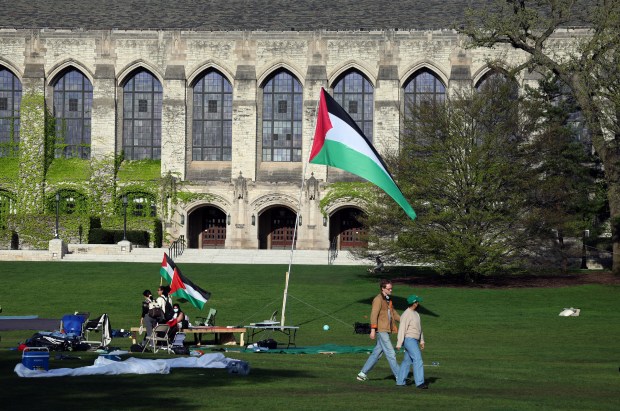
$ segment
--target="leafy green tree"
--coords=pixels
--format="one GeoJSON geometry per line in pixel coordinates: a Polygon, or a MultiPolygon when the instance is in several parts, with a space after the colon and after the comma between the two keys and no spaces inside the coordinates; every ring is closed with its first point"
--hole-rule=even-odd
{"type": "Polygon", "coordinates": [[[604,168],[612,232],[613,250],[613,272],[620,276],[620,3],[616,0],[582,1],[566,0],[530,1],[520,0],[495,0],[469,13],[472,20],[459,31],[469,36],[472,47],[493,47],[506,44],[524,52],[530,57],[511,71],[517,72],[526,69],[555,74],[570,89],[585,118],[591,134],[593,146],[604,168]],[[553,34],[561,30],[562,43],[556,43],[553,34]],[[562,30],[574,26],[584,27],[588,30],[562,30]]]}
{"type": "Polygon", "coordinates": [[[418,214],[416,221],[404,221],[397,207],[384,207],[390,200],[381,200],[369,210],[367,222],[371,247],[406,262],[430,264],[443,274],[462,277],[465,281],[476,281],[485,275],[519,271],[534,266],[557,265],[564,253],[555,233],[573,230],[573,226],[581,227],[591,197],[584,188],[592,185],[585,147],[574,140],[574,134],[567,125],[566,108],[552,101],[543,90],[529,98],[517,98],[514,83],[501,77],[495,77],[478,90],[458,94],[439,104],[429,103],[411,107],[399,153],[386,157],[402,188],[418,214]]]}
{"type": "Polygon", "coordinates": [[[389,204],[381,200],[369,214],[370,240],[371,245],[403,261],[429,263],[444,274],[461,276],[466,280],[475,281],[481,276],[500,271],[517,269],[528,250],[535,249],[535,239],[528,234],[527,194],[523,187],[532,177],[532,170],[525,164],[520,148],[522,137],[517,114],[518,106],[512,85],[506,81],[495,81],[479,92],[472,91],[447,99],[445,103],[431,103],[412,106],[399,153],[388,160],[407,196],[412,199],[412,204],[418,215],[415,221],[407,222],[404,231],[396,209],[383,211],[380,204],[389,204]],[[395,239],[389,233],[400,233],[395,239]]]}

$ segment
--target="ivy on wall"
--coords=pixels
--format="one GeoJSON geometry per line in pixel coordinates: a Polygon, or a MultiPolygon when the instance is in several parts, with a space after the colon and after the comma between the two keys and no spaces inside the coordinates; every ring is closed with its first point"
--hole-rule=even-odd
{"type": "Polygon", "coordinates": [[[46,113],[44,95],[30,92],[22,96],[19,154],[19,176],[16,187],[18,211],[22,213],[30,212],[43,213],[43,199],[45,184],[45,173],[47,164],[46,153],[48,145],[46,139],[46,113]]]}
{"type": "Polygon", "coordinates": [[[324,216],[327,216],[327,208],[334,202],[338,200],[345,200],[347,201],[358,200],[364,203],[367,203],[375,201],[376,195],[373,184],[366,182],[338,182],[330,184],[326,189],[325,193],[320,200],[319,205],[321,212],[324,216]]]}

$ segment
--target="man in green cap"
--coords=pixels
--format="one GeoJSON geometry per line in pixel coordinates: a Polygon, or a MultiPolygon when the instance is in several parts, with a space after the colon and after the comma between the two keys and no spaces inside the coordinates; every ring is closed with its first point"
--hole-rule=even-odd
{"type": "Polygon", "coordinates": [[[423,363],[421,352],[425,346],[424,337],[419,314],[416,311],[422,298],[416,295],[410,295],[407,299],[409,306],[401,316],[396,347],[398,351],[403,345],[405,349],[405,355],[399,369],[396,384],[400,386],[406,385],[405,380],[413,363],[414,379],[416,387],[422,389],[428,389],[428,385],[425,383],[423,363]]]}

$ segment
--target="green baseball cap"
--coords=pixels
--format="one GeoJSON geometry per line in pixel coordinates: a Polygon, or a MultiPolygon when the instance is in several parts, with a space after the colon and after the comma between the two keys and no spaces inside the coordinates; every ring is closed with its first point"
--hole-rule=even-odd
{"type": "Polygon", "coordinates": [[[423,300],[422,298],[416,295],[411,295],[407,297],[407,301],[409,305],[411,305],[416,302],[422,302],[423,300]]]}

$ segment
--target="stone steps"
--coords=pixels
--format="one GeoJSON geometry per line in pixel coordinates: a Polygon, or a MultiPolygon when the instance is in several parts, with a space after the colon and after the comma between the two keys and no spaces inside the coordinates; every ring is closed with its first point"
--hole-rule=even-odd
{"type": "MultiPolygon", "coordinates": [[[[0,260],[9,261],[43,261],[90,262],[98,261],[107,262],[136,262],[161,263],[164,252],[168,252],[168,248],[133,248],[130,252],[122,251],[118,245],[96,245],[68,244],[68,253],[60,260],[52,257],[48,250],[0,250],[0,260]]],[[[269,264],[288,265],[291,261],[291,250],[255,250],[233,249],[185,249],[183,254],[174,258],[176,263],[259,264],[269,264]]],[[[328,250],[295,250],[293,254],[292,265],[328,265],[328,250]]],[[[373,266],[372,261],[356,259],[347,251],[340,251],[333,265],[360,265],[373,266]]]]}

